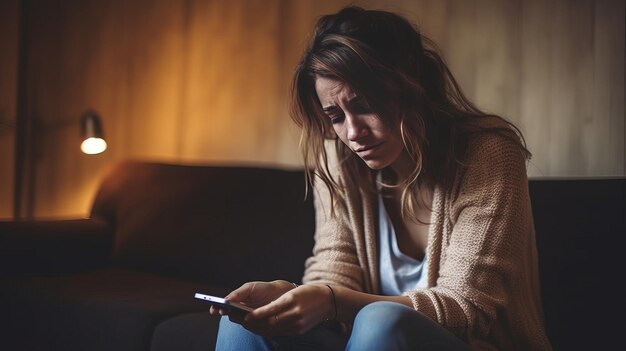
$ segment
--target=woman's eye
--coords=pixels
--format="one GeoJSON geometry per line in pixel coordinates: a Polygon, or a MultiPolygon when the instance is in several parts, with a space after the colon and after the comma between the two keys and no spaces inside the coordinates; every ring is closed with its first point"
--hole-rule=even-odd
{"type": "Polygon", "coordinates": [[[341,122],[343,119],[343,114],[330,114],[329,116],[331,123],[335,124],[341,122]]]}

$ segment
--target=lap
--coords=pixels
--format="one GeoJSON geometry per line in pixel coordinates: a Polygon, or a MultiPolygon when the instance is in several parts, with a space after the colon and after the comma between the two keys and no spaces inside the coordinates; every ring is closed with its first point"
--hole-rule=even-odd
{"type": "Polygon", "coordinates": [[[344,350],[347,342],[347,335],[336,329],[324,324],[321,324],[302,335],[294,336],[264,337],[255,334],[249,331],[238,324],[230,321],[227,317],[222,317],[219,328],[216,350],[223,351],[235,350],[246,351],[293,351],[340,351],[344,350]]]}
{"type": "Polygon", "coordinates": [[[365,306],[356,316],[347,350],[460,350],[468,350],[468,346],[460,339],[427,316],[422,313],[402,304],[390,302],[377,302],[365,306]]]}
{"type": "Polygon", "coordinates": [[[252,333],[238,324],[229,321],[226,316],[221,319],[216,350],[224,351],[231,350],[256,350],[260,351],[305,350],[316,350],[331,351],[352,350],[468,350],[467,346],[457,337],[422,313],[401,304],[389,302],[377,302],[365,306],[356,316],[350,336],[336,329],[323,324],[319,325],[303,335],[266,338],[252,333]]]}

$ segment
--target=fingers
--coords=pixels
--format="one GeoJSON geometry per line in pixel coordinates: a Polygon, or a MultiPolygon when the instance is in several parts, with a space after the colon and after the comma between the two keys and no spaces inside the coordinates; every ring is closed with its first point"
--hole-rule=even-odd
{"type": "Polygon", "coordinates": [[[285,325],[293,320],[293,314],[289,313],[288,305],[285,304],[284,299],[280,299],[274,301],[247,314],[241,324],[247,329],[255,333],[268,336],[273,335],[279,335],[284,328],[285,325]]]}
{"type": "Polygon", "coordinates": [[[319,307],[312,305],[302,304],[302,301],[298,301],[298,294],[287,293],[276,300],[248,314],[241,324],[247,329],[255,333],[266,336],[300,335],[309,330],[323,320],[318,311],[319,307]]]}
{"type": "Polygon", "coordinates": [[[293,299],[290,294],[284,294],[274,301],[264,306],[258,308],[246,316],[246,321],[250,321],[266,319],[269,317],[274,316],[281,312],[281,311],[289,309],[290,305],[293,303],[293,299]]]}
{"type": "Polygon", "coordinates": [[[281,281],[274,281],[272,282],[250,282],[243,285],[229,294],[226,299],[230,301],[242,303],[254,308],[257,308],[268,304],[277,299],[286,292],[293,288],[292,284],[281,281]]]}
{"type": "Polygon", "coordinates": [[[253,332],[262,335],[286,335],[293,334],[294,330],[301,330],[302,311],[301,304],[297,304],[296,297],[299,295],[294,288],[293,284],[285,281],[275,281],[271,282],[252,282],[246,283],[229,294],[225,298],[230,301],[244,303],[257,309],[245,315],[234,316],[234,310],[221,312],[218,308],[211,309],[211,313],[228,314],[231,321],[238,323],[253,332]]]}
{"type": "Polygon", "coordinates": [[[209,314],[214,315],[224,316],[229,314],[229,311],[226,309],[222,309],[214,306],[210,306],[209,313],[209,314]]]}
{"type": "Polygon", "coordinates": [[[242,325],[246,328],[258,334],[266,336],[287,335],[299,334],[305,326],[302,322],[303,318],[301,311],[295,303],[294,299],[291,295],[287,294],[265,306],[261,307],[250,313],[245,318],[242,325]]]}
{"type": "Polygon", "coordinates": [[[283,335],[287,335],[285,330],[291,322],[290,318],[284,317],[286,316],[279,317],[279,315],[274,315],[267,318],[248,321],[245,320],[240,323],[247,329],[257,334],[265,336],[283,335]]]}
{"type": "Polygon", "coordinates": [[[249,282],[244,284],[240,287],[229,293],[225,298],[227,300],[238,302],[244,301],[249,298],[249,297],[252,293],[254,291],[254,287],[256,284],[256,282],[249,282]]]}
{"type": "Polygon", "coordinates": [[[237,316],[229,315],[230,320],[240,324],[245,328],[257,334],[266,336],[283,335],[292,335],[301,334],[323,321],[327,311],[323,308],[326,303],[327,292],[325,287],[315,286],[302,286],[295,289],[291,287],[286,293],[277,283],[259,283],[256,287],[253,282],[234,291],[238,294],[246,294],[251,299],[255,299],[259,302],[256,309],[243,317],[237,316]]]}

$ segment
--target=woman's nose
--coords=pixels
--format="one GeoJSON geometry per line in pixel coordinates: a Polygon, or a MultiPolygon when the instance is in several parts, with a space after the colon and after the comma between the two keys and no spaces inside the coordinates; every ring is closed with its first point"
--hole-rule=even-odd
{"type": "Polygon", "coordinates": [[[356,141],[370,134],[366,124],[359,120],[359,119],[352,116],[346,116],[347,126],[347,138],[351,141],[356,141]]]}

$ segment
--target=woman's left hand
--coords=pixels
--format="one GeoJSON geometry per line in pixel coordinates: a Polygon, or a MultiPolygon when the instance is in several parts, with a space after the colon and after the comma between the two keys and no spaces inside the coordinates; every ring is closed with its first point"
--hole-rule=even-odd
{"type": "Polygon", "coordinates": [[[253,311],[247,315],[241,324],[247,329],[255,333],[266,336],[281,335],[300,335],[306,332],[326,319],[334,316],[334,308],[332,298],[329,288],[324,285],[318,285],[310,284],[300,286],[287,292],[274,301],[253,311]]]}

